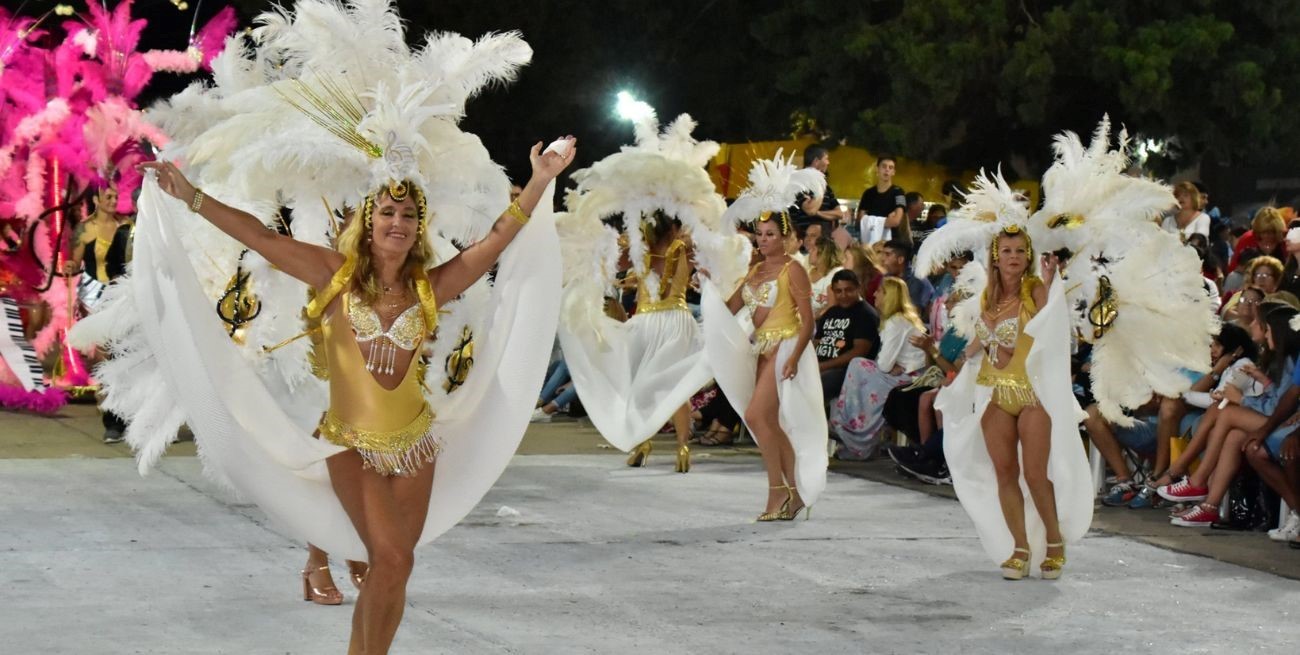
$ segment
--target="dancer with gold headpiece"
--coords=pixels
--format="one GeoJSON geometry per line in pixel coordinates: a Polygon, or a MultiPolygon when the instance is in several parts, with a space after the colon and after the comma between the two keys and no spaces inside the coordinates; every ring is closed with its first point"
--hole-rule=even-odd
{"type": "Polygon", "coordinates": [[[116,357],[97,371],[107,391],[106,406],[129,419],[126,441],[135,449],[142,471],[154,465],[181,421],[192,427],[206,473],[257,505],[298,539],[370,566],[353,614],[350,653],[387,653],[399,626],[416,547],[442,534],[468,513],[503,471],[523,435],[541,381],[558,314],[559,258],[551,211],[553,180],[576,156],[572,137],[531,150],[532,177],[516,201],[509,201],[509,182],[478,140],[457,127],[469,97],[493,81],[509,80],[532,54],[517,34],[492,35],[475,42],[453,34],[432,34],[416,52],[409,49],[398,17],[388,0],[298,1],[295,15],[279,11],[260,16],[254,53],[238,42],[214,63],[216,86],[187,88],[154,115],[175,138],[141,192],[133,270],[106,292],[104,307],[80,326],[79,342],[107,343],[116,357]],[[246,270],[262,310],[235,341],[212,308],[238,265],[246,270]],[[326,381],[314,377],[306,335],[318,331],[326,381]],[[339,230],[333,208],[352,207],[346,228],[339,230]],[[484,273],[498,264],[494,285],[484,273]]]}
{"type": "Polygon", "coordinates": [[[702,294],[707,353],[720,387],[758,442],[767,476],[768,492],[764,509],[756,519],[761,522],[792,520],[816,501],[826,484],[828,428],[823,403],[820,374],[814,354],[807,347],[813,332],[811,284],[806,271],[786,252],[785,241],[794,231],[786,210],[801,192],[820,194],[825,183],[821,174],[811,169],[799,170],[779,153],[775,159],[756,161],[749,175],[750,185],[727,211],[723,223],[756,221],[757,247],[762,260],[742,276],[711,269],[702,294]]]}

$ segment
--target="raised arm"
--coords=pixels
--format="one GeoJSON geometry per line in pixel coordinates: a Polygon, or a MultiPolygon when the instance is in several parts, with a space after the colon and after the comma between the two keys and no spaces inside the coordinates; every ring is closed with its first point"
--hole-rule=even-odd
{"type": "Polygon", "coordinates": [[[538,142],[531,150],[532,176],[513,205],[496,220],[489,234],[483,239],[470,246],[445,263],[429,271],[429,280],[435,296],[442,301],[449,300],[458,296],[485,274],[497,261],[504,250],[519,232],[541,199],[543,193],[552,180],[572,162],[576,154],[576,139],[570,136],[565,139],[566,146],[559,149],[563,155],[555,151],[541,152],[542,143],[538,142]]]}
{"type": "Polygon", "coordinates": [[[280,234],[268,228],[252,215],[224,204],[214,198],[208,197],[190,183],[173,163],[160,161],[141,164],[140,168],[155,171],[161,190],[189,204],[190,209],[236,240],[260,255],[283,272],[319,290],[327,286],[333,275],[343,263],[344,256],[330,249],[305,243],[280,234]]]}

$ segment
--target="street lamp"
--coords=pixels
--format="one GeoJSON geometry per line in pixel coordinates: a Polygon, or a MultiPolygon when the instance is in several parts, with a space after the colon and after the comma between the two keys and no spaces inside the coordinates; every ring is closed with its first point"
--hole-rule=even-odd
{"type": "Polygon", "coordinates": [[[638,122],[646,118],[653,116],[654,112],[653,108],[648,104],[635,98],[629,91],[619,91],[617,95],[616,112],[621,119],[633,122],[638,122]]]}

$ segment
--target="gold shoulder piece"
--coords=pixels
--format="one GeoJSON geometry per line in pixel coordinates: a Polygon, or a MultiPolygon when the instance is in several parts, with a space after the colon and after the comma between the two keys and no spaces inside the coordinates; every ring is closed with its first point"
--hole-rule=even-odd
{"type": "Polygon", "coordinates": [[[426,334],[433,334],[438,324],[438,312],[436,299],[426,274],[418,277],[415,281],[415,286],[426,326],[426,334]]]}
{"type": "Polygon", "coordinates": [[[343,290],[351,280],[355,270],[356,262],[354,257],[348,257],[332,278],[327,287],[319,293],[307,304],[307,317],[313,319],[319,319],[325,309],[343,290]]]}

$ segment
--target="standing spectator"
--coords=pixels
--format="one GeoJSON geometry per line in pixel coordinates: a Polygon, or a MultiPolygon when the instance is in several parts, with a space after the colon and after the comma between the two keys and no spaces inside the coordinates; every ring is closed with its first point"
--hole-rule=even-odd
{"type": "Polygon", "coordinates": [[[879,349],[879,319],[876,310],[863,301],[860,294],[861,288],[856,275],[850,270],[841,270],[833,274],[831,288],[834,302],[825,311],[818,321],[814,340],[815,352],[819,362],[824,399],[827,404],[839,396],[849,363],[855,358],[875,358],[879,349]]]}
{"type": "MultiPolygon", "coordinates": [[[[911,268],[912,247],[904,241],[892,240],[885,243],[883,250],[882,263],[886,275],[902,278],[908,289],[912,304],[922,316],[927,316],[935,295],[934,288],[927,279],[915,276],[911,268]]],[[[868,295],[874,296],[875,289],[868,289],[868,295]]]]}
{"type": "Polygon", "coordinates": [[[1232,226],[1228,220],[1212,223],[1209,244],[1210,251],[1226,274],[1227,270],[1227,264],[1232,256],[1235,238],[1232,232],[1232,226]]]}
{"type": "Polygon", "coordinates": [[[1185,242],[1191,234],[1202,234],[1208,239],[1210,232],[1211,221],[1210,216],[1202,211],[1204,206],[1202,197],[1196,186],[1190,182],[1181,182],[1174,187],[1174,195],[1180,208],[1173,214],[1164,219],[1163,228],[1167,231],[1179,234],[1185,242]]]}
{"type": "MultiPolygon", "coordinates": [[[[796,203],[790,210],[790,218],[797,230],[801,233],[805,232],[807,227],[814,224],[820,225],[825,234],[829,234],[844,219],[844,212],[839,206],[839,201],[828,183],[824,192],[819,198],[807,192],[799,194],[796,198],[796,203]]],[[[810,145],[804,152],[803,161],[804,167],[814,169],[825,175],[828,171],[830,159],[829,152],[825,147],[818,145],[810,145]]]]}
{"type": "MultiPolygon", "coordinates": [[[[893,184],[897,161],[892,156],[881,156],[876,163],[876,185],[864,191],[857,209],[857,218],[861,224],[861,242],[869,246],[880,241],[886,241],[894,238],[895,227],[901,231],[908,229],[903,219],[906,211],[906,198],[903,189],[893,184]]],[[[909,233],[904,240],[910,241],[910,229],[909,233]]]]}

